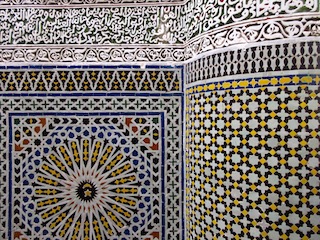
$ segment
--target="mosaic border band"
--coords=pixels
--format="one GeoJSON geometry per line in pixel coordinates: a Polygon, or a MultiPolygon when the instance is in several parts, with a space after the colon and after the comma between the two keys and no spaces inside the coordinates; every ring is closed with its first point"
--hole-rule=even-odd
{"type": "Polygon", "coordinates": [[[72,92],[76,91],[89,92],[153,92],[182,92],[181,78],[182,68],[169,68],[165,69],[153,68],[149,68],[145,70],[134,68],[105,68],[99,67],[90,69],[81,67],[75,70],[59,68],[57,69],[48,68],[40,69],[36,68],[4,69],[0,69],[0,92],[72,92]]]}
{"type": "Polygon", "coordinates": [[[219,91],[221,90],[226,91],[239,89],[254,88],[264,87],[287,86],[296,86],[304,84],[311,85],[320,85],[320,75],[307,75],[309,76],[301,75],[292,75],[294,76],[287,75],[289,76],[277,77],[271,77],[261,78],[257,77],[255,78],[253,77],[245,79],[235,80],[220,81],[212,83],[201,84],[191,87],[187,87],[186,94],[192,94],[210,91],[219,91]]]}

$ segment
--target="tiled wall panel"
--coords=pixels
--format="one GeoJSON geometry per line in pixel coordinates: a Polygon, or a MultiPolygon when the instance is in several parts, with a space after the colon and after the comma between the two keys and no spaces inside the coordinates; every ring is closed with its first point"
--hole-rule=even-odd
{"type": "Polygon", "coordinates": [[[183,239],[183,203],[182,144],[182,69],[153,67],[144,70],[135,68],[84,68],[80,69],[64,68],[36,68],[2,69],[0,106],[1,128],[1,184],[0,199],[1,215],[0,227],[1,239],[58,239],[145,239],[183,239]]]}

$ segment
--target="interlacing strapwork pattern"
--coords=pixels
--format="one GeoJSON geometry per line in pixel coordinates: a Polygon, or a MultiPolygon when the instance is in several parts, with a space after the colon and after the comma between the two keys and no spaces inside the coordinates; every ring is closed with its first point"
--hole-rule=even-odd
{"type": "MultiPolygon", "coordinates": [[[[0,97],[1,121],[0,150],[1,154],[0,231],[2,239],[48,239],[52,240],[71,239],[117,239],[140,240],[181,239],[183,230],[182,181],[181,151],[182,141],[182,92],[166,88],[165,93],[153,93],[154,97],[139,91],[130,91],[110,89],[98,92],[81,90],[86,84],[83,79],[76,87],[68,92],[61,88],[57,94],[48,94],[51,90],[47,88],[39,93],[33,88],[19,97],[15,96],[15,90],[1,90],[8,95],[0,97]]],[[[21,70],[7,70],[12,80],[18,87],[19,83],[17,72],[29,75],[21,70]]],[[[164,76],[165,72],[180,73],[179,77],[181,85],[181,69],[156,69],[164,76]]],[[[53,72],[60,83],[62,77],[58,70],[53,72]]],[[[42,75],[45,69],[32,69],[42,75]]],[[[89,77],[91,70],[83,70],[89,77]]],[[[30,87],[35,81],[29,78],[30,87]]],[[[69,75],[75,74],[70,70],[69,75]]]]}
{"type": "Polygon", "coordinates": [[[320,127],[319,115],[320,95],[320,77],[316,75],[264,78],[253,78],[229,81],[219,81],[195,86],[187,90],[186,128],[187,202],[187,239],[314,239],[319,239],[320,231],[320,181],[319,177],[320,127]]]}
{"type": "MultiPolygon", "coordinates": [[[[40,8],[23,7],[24,3],[29,4],[29,1],[12,1],[12,7],[0,4],[0,20],[2,24],[0,30],[0,62],[97,62],[184,61],[204,52],[241,43],[250,43],[280,39],[294,39],[302,37],[315,37],[320,35],[319,2],[315,0],[303,1],[299,0],[289,1],[245,1],[241,0],[231,1],[212,0],[202,1],[190,0],[179,4],[159,4],[155,3],[146,5],[140,4],[95,7],[94,4],[84,7],[61,8],[50,2],[31,2],[35,4],[42,4],[40,8]]],[[[67,5],[73,3],[69,1],[62,1],[67,5]]],[[[58,4],[63,2],[54,2],[58,4]]]]}

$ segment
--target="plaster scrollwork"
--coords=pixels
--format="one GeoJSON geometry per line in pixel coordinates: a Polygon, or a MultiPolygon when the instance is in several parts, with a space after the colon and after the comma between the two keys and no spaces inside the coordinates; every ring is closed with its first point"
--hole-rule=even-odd
{"type": "Polygon", "coordinates": [[[204,36],[189,42],[186,48],[185,58],[187,59],[204,52],[215,49],[243,43],[252,43],[273,40],[290,38],[309,37],[320,36],[320,17],[312,17],[303,17],[292,19],[281,20],[279,19],[259,21],[240,25],[233,28],[213,31],[208,33],[204,36]]]}
{"type": "Polygon", "coordinates": [[[185,39],[177,34],[183,30],[182,24],[176,24],[175,19],[179,18],[179,8],[169,7],[165,8],[149,7],[129,7],[127,8],[74,8],[52,9],[38,9],[34,8],[16,9],[4,9],[0,10],[0,15],[1,27],[0,31],[1,37],[0,44],[4,45],[13,44],[17,45],[22,44],[122,44],[167,44],[182,43],[185,39]]]}
{"type": "Polygon", "coordinates": [[[72,48],[54,47],[49,49],[45,48],[39,48],[31,49],[22,47],[20,48],[12,48],[0,49],[0,62],[57,62],[105,62],[129,62],[133,61],[140,62],[151,62],[168,61],[179,62],[184,60],[184,48],[179,48],[175,49],[171,48],[167,49],[159,48],[135,49],[125,48],[120,48],[116,49],[108,48],[103,49],[99,48],[72,48]]]}
{"type": "Polygon", "coordinates": [[[319,8],[319,2],[312,0],[295,0],[291,1],[263,0],[209,0],[202,4],[198,4],[190,2],[186,6],[193,6],[194,10],[193,12],[194,18],[198,20],[190,23],[189,36],[194,37],[201,33],[203,33],[219,27],[234,23],[241,23],[242,21],[259,18],[263,18],[271,16],[276,16],[288,14],[294,14],[304,12],[316,12],[319,8]]]}
{"type": "MultiPolygon", "coordinates": [[[[132,5],[121,5],[125,0],[111,0],[121,4],[117,6],[100,6],[94,7],[94,3],[107,2],[106,0],[85,0],[84,4],[93,4],[85,7],[58,7],[59,4],[78,4],[77,0],[6,0],[5,3],[12,4],[11,8],[0,4],[0,61],[53,62],[75,61],[79,62],[138,61],[182,61],[204,52],[211,50],[241,43],[252,43],[272,40],[313,36],[319,36],[319,2],[315,0],[293,0],[289,1],[277,0],[268,1],[264,0],[190,0],[176,5],[151,3],[147,5],[140,4],[132,5]],[[33,3],[41,6],[36,8],[20,6],[33,3]]],[[[142,2],[148,0],[136,0],[142,2]]]]}
{"type": "Polygon", "coordinates": [[[0,2],[0,5],[20,5],[24,4],[33,5],[61,5],[80,4],[112,4],[129,3],[133,3],[160,2],[181,2],[184,0],[5,0],[0,2]]]}

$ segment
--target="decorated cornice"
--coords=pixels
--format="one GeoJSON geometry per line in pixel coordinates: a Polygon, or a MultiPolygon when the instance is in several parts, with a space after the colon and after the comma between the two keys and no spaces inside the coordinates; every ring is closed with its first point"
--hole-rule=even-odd
{"type": "Polygon", "coordinates": [[[233,26],[231,25],[227,27],[219,28],[206,33],[192,39],[187,44],[185,50],[185,60],[196,56],[202,53],[213,50],[239,44],[248,44],[267,41],[287,39],[305,38],[320,37],[320,14],[309,14],[300,16],[280,18],[275,17],[248,22],[244,22],[233,26]]]}
{"type": "Polygon", "coordinates": [[[5,0],[0,2],[1,5],[82,5],[91,4],[89,5],[96,4],[112,4],[116,5],[120,4],[135,3],[139,4],[144,3],[182,3],[185,1],[183,0],[5,0]]]}
{"type": "Polygon", "coordinates": [[[101,0],[91,1],[85,1],[80,6],[77,0],[49,0],[37,1],[29,0],[11,1],[3,1],[0,5],[0,61],[8,63],[21,62],[37,63],[42,62],[68,62],[72,63],[91,62],[182,62],[204,52],[239,44],[260,42],[272,40],[314,37],[320,35],[320,25],[319,2],[315,0],[301,1],[242,1],[213,0],[201,1],[191,0],[186,2],[178,1],[169,1],[161,2],[140,0],[135,4],[125,4],[121,0],[117,2],[101,0]]]}

